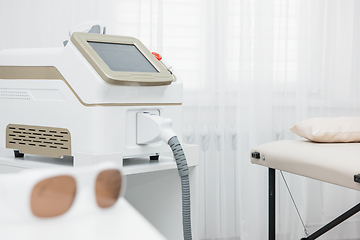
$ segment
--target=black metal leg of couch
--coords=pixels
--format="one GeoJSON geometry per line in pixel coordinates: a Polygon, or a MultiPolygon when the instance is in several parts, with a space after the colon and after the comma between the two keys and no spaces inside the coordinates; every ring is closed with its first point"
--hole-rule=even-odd
{"type": "Polygon", "coordinates": [[[275,240],[275,230],[276,226],[275,221],[276,220],[275,207],[276,202],[275,201],[275,169],[269,168],[269,212],[269,230],[268,228],[269,236],[268,240],[275,240]]]}

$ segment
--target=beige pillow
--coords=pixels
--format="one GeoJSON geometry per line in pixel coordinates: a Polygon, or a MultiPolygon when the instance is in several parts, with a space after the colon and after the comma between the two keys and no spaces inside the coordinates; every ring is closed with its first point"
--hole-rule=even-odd
{"type": "Polygon", "coordinates": [[[302,121],[294,125],[290,130],[299,136],[315,142],[360,142],[360,117],[340,117],[338,118],[314,118],[302,121]]]}

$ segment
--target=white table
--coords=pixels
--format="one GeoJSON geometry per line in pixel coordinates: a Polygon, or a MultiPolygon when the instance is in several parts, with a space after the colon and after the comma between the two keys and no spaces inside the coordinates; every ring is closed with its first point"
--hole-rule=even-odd
{"type": "Polygon", "coordinates": [[[156,240],[167,239],[155,228],[135,209],[122,197],[117,204],[109,211],[108,210],[85,214],[74,217],[70,217],[66,214],[61,217],[46,220],[46,221],[37,219],[24,221],[13,216],[8,216],[12,214],[2,212],[0,219],[1,239],[6,240],[47,240],[51,239],[53,240],[62,239],[73,240],[85,239],[89,240],[108,239],[137,239],[152,239],[156,240]]]}
{"type": "MultiPolygon", "coordinates": [[[[176,169],[176,165],[171,152],[160,154],[160,161],[151,161],[147,158],[128,159],[124,160],[120,159],[118,161],[123,164],[123,172],[127,177],[127,183],[125,197],[113,211],[107,211],[86,216],[78,216],[72,219],[60,218],[47,221],[28,223],[1,223],[1,240],[4,233],[9,239],[164,239],[179,240],[183,239],[182,234],[181,190],[180,179],[176,169]],[[43,231],[43,235],[39,235],[43,231]]],[[[11,149],[0,149],[0,173],[17,172],[22,169],[50,167],[68,167],[73,165],[70,160],[27,155],[23,158],[15,159],[11,149]]],[[[199,151],[197,146],[186,144],[183,148],[189,164],[191,196],[193,240],[198,239],[197,227],[198,215],[198,202],[197,198],[198,186],[197,168],[199,160],[199,151]]]]}

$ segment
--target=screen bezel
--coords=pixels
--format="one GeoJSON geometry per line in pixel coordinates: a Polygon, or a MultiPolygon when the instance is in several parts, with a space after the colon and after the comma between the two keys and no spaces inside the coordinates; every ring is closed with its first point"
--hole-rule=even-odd
{"type": "Polygon", "coordinates": [[[105,81],[111,84],[137,86],[152,86],[167,85],[171,84],[174,79],[174,77],[165,67],[161,62],[157,60],[147,48],[137,39],[132,37],[88,33],[74,32],[70,40],[101,77],[105,81]],[[158,72],[123,72],[111,70],[108,66],[90,45],[88,42],[123,44],[134,45],[140,52],[158,72]]]}

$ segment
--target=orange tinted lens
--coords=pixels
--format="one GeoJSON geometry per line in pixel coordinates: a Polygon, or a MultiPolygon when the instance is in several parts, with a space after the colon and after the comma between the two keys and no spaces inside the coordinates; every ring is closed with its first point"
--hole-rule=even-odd
{"type": "Polygon", "coordinates": [[[40,217],[53,217],[58,216],[64,213],[69,209],[72,204],[75,197],[76,191],[76,183],[74,178],[70,176],[58,176],[45,179],[36,184],[32,191],[31,198],[31,209],[34,215],[40,217]]]}
{"type": "Polygon", "coordinates": [[[111,206],[115,204],[120,195],[122,178],[121,173],[117,170],[112,170],[105,170],[99,173],[96,180],[95,189],[96,198],[98,206],[102,208],[106,208],[111,206]]]}

